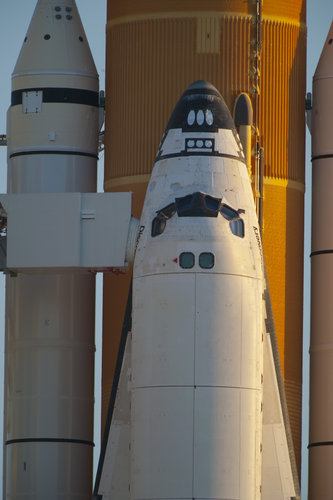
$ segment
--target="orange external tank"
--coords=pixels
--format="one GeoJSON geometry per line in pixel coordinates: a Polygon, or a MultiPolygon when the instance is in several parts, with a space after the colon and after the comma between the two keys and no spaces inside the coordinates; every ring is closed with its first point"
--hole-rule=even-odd
{"type": "MultiPolygon", "coordinates": [[[[161,137],[172,110],[182,92],[195,80],[202,79],[210,81],[222,93],[231,111],[238,93],[245,92],[250,95],[254,110],[254,132],[253,147],[257,144],[264,149],[264,161],[263,243],[292,430],[297,460],[300,468],[301,432],[303,258],[303,224],[305,129],[304,113],[306,46],[306,0],[300,0],[204,0],[109,0],[107,16],[106,81],[105,178],[104,185],[105,191],[133,191],[133,214],[139,218],[147,184],[161,137]]],[[[105,421],[114,368],[131,275],[104,275],[104,286],[102,400],[102,426],[105,421]]],[[[256,163],[253,155],[252,172],[256,173],[256,163]]]]}

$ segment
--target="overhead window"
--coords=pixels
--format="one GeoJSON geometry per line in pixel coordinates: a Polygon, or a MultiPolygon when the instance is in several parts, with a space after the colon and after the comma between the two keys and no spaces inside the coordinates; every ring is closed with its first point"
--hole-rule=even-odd
{"type": "Polygon", "coordinates": [[[194,110],[190,110],[188,114],[187,121],[188,125],[192,126],[194,124],[196,115],[195,116],[195,112],[194,110]]]}
{"type": "Polygon", "coordinates": [[[212,125],[214,121],[213,114],[211,110],[207,109],[205,112],[205,116],[206,122],[210,127],[212,125]]]}
{"type": "Polygon", "coordinates": [[[196,120],[197,118],[197,122],[199,126],[203,125],[205,118],[205,116],[203,110],[198,110],[196,120]]]}

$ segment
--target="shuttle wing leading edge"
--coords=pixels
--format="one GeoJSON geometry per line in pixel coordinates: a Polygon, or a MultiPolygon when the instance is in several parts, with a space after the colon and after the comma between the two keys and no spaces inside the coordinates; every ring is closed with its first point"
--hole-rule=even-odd
{"type": "Polygon", "coordinates": [[[264,351],[263,384],[263,436],[262,440],[263,446],[262,473],[262,500],[286,500],[295,499],[300,500],[300,492],[298,476],[290,428],[289,419],[283,384],[282,372],[280,362],[275,327],[267,278],[265,271],[265,288],[263,296],[264,305],[263,310],[264,351]]]}
{"type": "Polygon", "coordinates": [[[111,392],[107,418],[104,431],[93,496],[93,500],[109,500],[113,499],[122,500],[129,500],[130,468],[130,451],[129,447],[130,439],[130,421],[131,417],[130,412],[131,401],[130,394],[131,372],[131,337],[132,314],[132,283],[131,285],[128,297],[125,315],[116,364],[113,386],[111,392]]]}

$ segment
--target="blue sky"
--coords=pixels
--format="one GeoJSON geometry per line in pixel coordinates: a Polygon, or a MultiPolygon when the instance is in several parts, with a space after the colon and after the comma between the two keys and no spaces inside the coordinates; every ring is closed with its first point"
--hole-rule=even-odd
{"type": "MultiPolygon", "coordinates": [[[[0,134],[5,133],[6,127],[6,113],[10,99],[10,76],[13,69],[37,0],[0,0],[0,44],[2,56],[1,61],[0,84],[0,134]]],[[[308,403],[308,359],[309,337],[309,292],[310,288],[309,267],[311,216],[311,187],[310,136],[307,130],[306,192],[305,213],[305,272],[304,281],[305,285],[304,330],[304,366],[303,397],[304,401],[303,424],[304,443],[303,448],[303,476],[307,477],[307,456],[306,449],[308,429],[307,421],[308,415],[307,407],[308,403]]],[[[332,0],[308,0],[307,7],[308,41],[307,70],[307,92],[311,91],[312,83],[312,77],[328,31],[333,18],[333,5],[332,0]]],[[[77,4],[90,45],[100,77],[100,88],[104,90],[105,64],[105,36],[106,0],[77,0],[77,4]]],[[[2,402],[3,398],[2,389],[3,344],[4,304],[4,279],[0,275],[0,421],[0,437],[2,437],[2,402]]],[[[6,148],[0,148],[0,192],[6,192],[6,148]]],[[[102,168],[103,158],[101,158],[99,173],[99,190],[102,190],[102,168]]],[[[307,496],[307,488],[306,481],[302,483],[302,496],[304,500],[307,496]]],[[[2,491],[2,457],[0,452],[0,491],[2,491]]],[[[100,339],[100,317],[97,322],[97,333],[100,339]]],[[[101,279],[97,287],[101,294],[101,279]]],[[[97,372],[97,378],[101,375],[97,372]]]]}

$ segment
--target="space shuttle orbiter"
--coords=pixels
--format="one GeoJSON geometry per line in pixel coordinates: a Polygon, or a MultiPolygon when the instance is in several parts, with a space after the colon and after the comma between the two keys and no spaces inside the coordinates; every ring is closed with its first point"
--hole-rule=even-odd
{"type": "Polygon", "coordinates": [[[228,108],[218,91],[207,82],[197,81],[186,90],[175,107],[162,139],[148,187],[137,238],[134,264],[132,302],[129,297],[127,322],[124,327],[115,382],[93,498],[101,500],[180,499],[258,499],[271,500],[299,498],[299,489],[294,467],[279,379],[271,322],[269,294],[266,284],[261,238],[248,174],[240,141],[228,108]]]}

